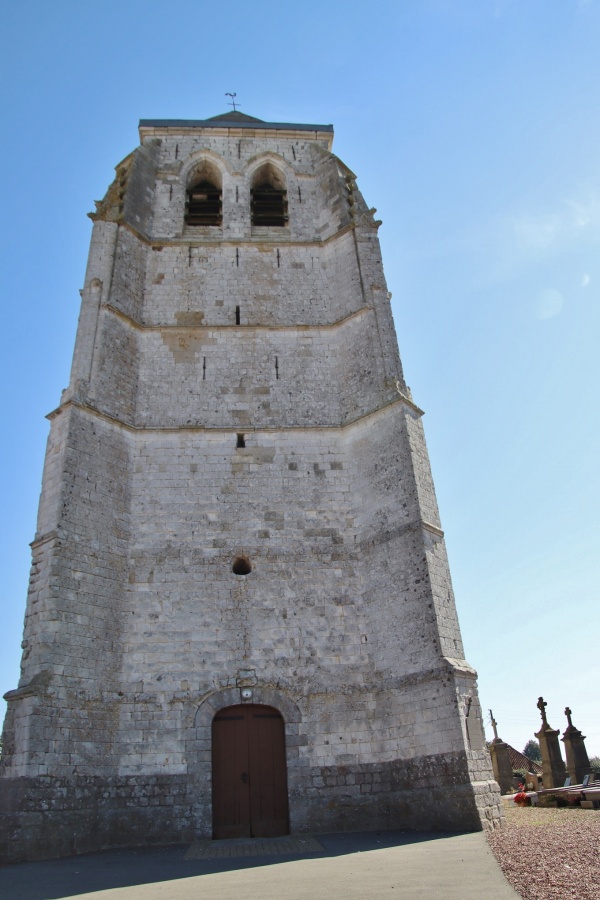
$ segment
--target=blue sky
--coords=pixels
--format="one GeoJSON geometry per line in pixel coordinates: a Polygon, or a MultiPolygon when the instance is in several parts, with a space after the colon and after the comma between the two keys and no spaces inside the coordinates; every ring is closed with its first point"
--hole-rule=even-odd
{"type": "Polygon", "coordinates": [[[68,378],[91,225],[85,215],[105,192],[116,164],[136,146],[138,118],[205,118],[227,110],[225,92],[236,91],[243,112],[271,121],[334,123],[336,153],[356,172],[361,190],[383,220],[380,236],[405,372],[416,402],[426,411],[425,425],[468,661],[479,670],[481,706],[493,709],[502,737],[520,749],[538,727],[537,696],[545,695],[551,726],[564,730],[567,703],[591,753],[600,754],[598,633],[599,378],[600,271],[600,0],[376,0],[366,3],[319,0],[214,4],[184,0],[170,6],[151,0],[12,1],[0,9],[3,186],[0,212],[3,314],[2,347],[4,438],[1,444],[3,629],[0,634],[0,692],[16,687],[28,571],[48,424],[43,417],[56,406],[68,378]]]}

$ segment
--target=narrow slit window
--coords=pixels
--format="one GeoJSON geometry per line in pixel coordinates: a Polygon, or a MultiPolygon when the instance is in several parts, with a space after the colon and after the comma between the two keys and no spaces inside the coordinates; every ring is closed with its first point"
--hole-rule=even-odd
{"type": "Polygon", "coordinates": [[[236,306],[235,309],[235,317],[236,325],[240,325],[240,306],[236,306]]]}
{"type": "Polygon", "coordinates": [[[245,448],[246,444],[245,443],[245,435],[242,433],[238,433],[237,436],[236,447],[239,448],[245,448]]]}

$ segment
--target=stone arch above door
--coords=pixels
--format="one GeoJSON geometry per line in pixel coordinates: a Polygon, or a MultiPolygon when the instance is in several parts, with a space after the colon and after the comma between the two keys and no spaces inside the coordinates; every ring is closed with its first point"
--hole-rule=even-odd
{"type": "MultiPolygon", "coordinates": [[[[222,708],[239,704],[242,700],[239,686],[213,692],[204,698],[198,706],[194,718],[193,727],[197,730],[203,728],[211,728],[213,716],[222,708]]],[[[280,712],[286,725],[286,732],[289,725],[302,722],[302,714],[296,703],[279,690],[270,687],[252,686],[252,698],[248,701],[254,704],[272,706],[280,712]]]]}

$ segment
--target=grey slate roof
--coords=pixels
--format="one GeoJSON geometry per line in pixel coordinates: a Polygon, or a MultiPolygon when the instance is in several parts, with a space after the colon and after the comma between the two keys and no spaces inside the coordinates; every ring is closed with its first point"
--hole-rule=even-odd
{"type": "Polygon", "coordinates": [[[278,130],[333,132],[333,126],[320,124],[277,123],[265,122],[257,118],[249,116],[241,112],[233,110],[204,120],[176,120],[140,119],[139,127],[162,128],[176,127],[193,128],[220,128],[227,127],[278,130]]]}

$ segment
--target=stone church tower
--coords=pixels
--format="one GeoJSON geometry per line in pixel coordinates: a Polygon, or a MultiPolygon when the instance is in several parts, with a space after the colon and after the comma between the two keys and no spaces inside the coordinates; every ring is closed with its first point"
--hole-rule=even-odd
{"type": "Polygon", "coordinates": [[[5,860],[57,855],[111,846],[190,841],[195,838],[407,827],[464,830],[492,827],[499,819],[499,796],[484,743],[474,672],[465,661],[418,408],[403,380],[374,219],[349,169],[331,153],[332,126],[267,123],[235,111],[203,121],[141,121],[139,147],[116,167],[116,179],[97,205],[70,383],[52,414],[27,606],[21,681],[9,694],[0,785],[0,832],[5,860]]]}

